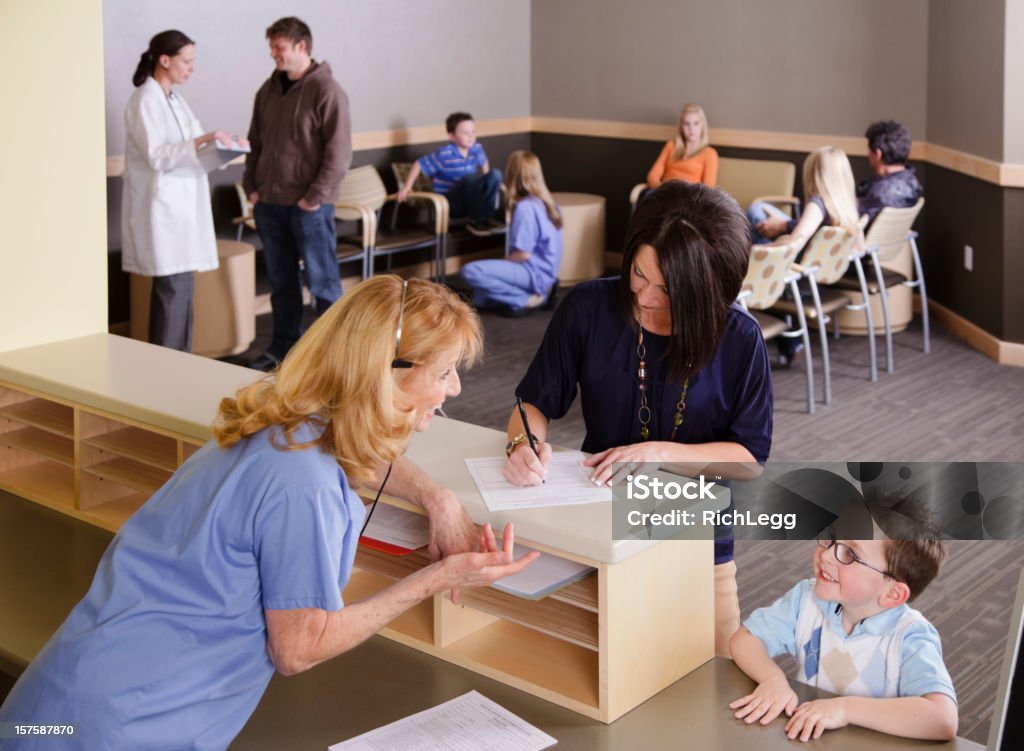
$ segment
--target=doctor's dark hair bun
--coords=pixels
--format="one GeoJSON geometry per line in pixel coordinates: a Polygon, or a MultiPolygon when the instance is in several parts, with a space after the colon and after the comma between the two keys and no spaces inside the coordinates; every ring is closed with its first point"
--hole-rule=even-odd
{"type": "Polygon", "coordinates": [[[183,47],[195,43],[188,36],[178,30],[167,30],[154,36],[150,41],[148,49],[141,54],[139,63],[132,79],[133,83],[136,87],[141,86],[155,71],[159,59],[163,54],[172,57],[178,54],[183,47]]]}

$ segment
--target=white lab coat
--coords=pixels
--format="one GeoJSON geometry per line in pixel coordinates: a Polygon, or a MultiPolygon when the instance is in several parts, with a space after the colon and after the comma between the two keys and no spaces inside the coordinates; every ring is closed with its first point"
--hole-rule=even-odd
{"type": "Polygon", "coordinates": [[[163,276],[191,271],[205,271],[217,268],[218,258],[207,175],[199,160],[193,139],[202,134],[202,127],[182,97],[173,92],[174,105],[154,78],[150,77],[134,91],[127,104],[125,115],[126,136],[124,186],[122,206],[122,267],[124,271],[147,276],[163,276]]]}

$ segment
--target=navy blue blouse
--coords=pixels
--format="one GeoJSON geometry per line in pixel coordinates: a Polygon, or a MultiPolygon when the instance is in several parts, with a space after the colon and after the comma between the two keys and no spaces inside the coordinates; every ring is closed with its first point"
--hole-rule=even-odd
{"type": "MultiPolygon", "coordinates": [[[[582,448],[590,453],[641,441],[638,413],[640,402],[636,332],[622,312],[618,296],[619,277],[580,283],[568,293],[553,317],[540,346],[515,394],[539,409],[550,421],[565,415],[579,391],[587,433],[582,448]]],[[[773,397],[768,356],[757,321],[736,304],[729,311],[724,335],[710,362],[689,380],[683,424],[675,437],[680,443],[735,442],[745,447],[758,462],[766,462],[771,448],[773,397]]],[[[663,358],[669,338],[645,331],[648,395],[652,415],[649,425],[651,440],[669,440],[682,382],[669,376],[670,366],[663,358]]],[[[716,563],[731,559],[731,539],[727,545],[716,544],[716,563]]]]}

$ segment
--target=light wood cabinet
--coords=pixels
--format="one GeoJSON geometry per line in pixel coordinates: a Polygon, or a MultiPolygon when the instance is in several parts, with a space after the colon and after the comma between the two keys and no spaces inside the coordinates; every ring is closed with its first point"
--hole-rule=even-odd
{"type": "Polygon", "coordinates": [[[146,426],[22,388],[0,383],[0,488],[41,504],[116,532],[128,517],[159,489],[186,457],[201,445],[194,439],[169,433],[153,426],[146,426]]]}
{"type": "MultiPolygon", "coordinates": [[[[382,635],[604,722],[610,723],[713,656],[712,546],[708,541],[657,544],[615,564],[584,560],[597,569],[594,573],[539,601],[530,601],[491,589],[464,590],[457,606],[446,592],[418,605],[388,625],[382,635]]],[[[400,557],[361,547],[356,555],[356,571],[343,594],[346,601],[357,601],[430,563],[424,550],[400,557]]]]}

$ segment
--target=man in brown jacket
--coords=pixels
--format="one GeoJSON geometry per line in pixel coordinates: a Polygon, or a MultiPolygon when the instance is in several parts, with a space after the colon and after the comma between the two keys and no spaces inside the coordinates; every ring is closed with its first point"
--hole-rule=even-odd
{"type": "Polygon", "coordinates": [[[254,206],[254,217],[262,246],[271,289],[273,336],[267,351],[250,365],[265,371],[275,367],[301,335],[303,307],[299,260],[303,261],[318,316],[341,296],[333,205],[352,158],[351,129],[347,95],[333,78],[329,64],[311,59],[312,39],[310,28],[298,18],[288,17],[276,21],[265,31],[276,70],[257,92],[249,133],[252,150],[246,161],[243,184],[254,206]]]}

